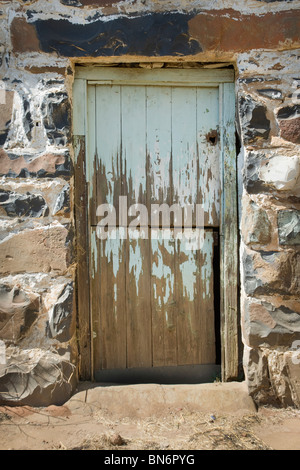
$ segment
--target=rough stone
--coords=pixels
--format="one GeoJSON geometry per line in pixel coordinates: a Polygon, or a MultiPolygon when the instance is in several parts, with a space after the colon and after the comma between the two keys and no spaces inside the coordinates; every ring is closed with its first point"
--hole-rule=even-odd
{"type": "Polygon", "coordinates": [[[289,406],[295,406],[300,407],[300,380],[299,355],[291,350],[283,352],[272,350],[267,353],[269,375],[271,384],[281,405],[286,407],[289,406]]]}
{"type": "Polygon", "coordinates": [[[259,207],[251,200],[248,204],[244,202],[243,206],[242,229],[243,237],[246,244],[253,247],[257,246],[261,246],[269,244],[271,240],[271,223],[265,210],[259,207]]]}
{"type": "Polygon", "coordinates": [[[51,144],[60,146],[61,145],[65,146],[68,142],[70,132],[71,118],[71,109],[67,94],[62,92],[57,93],[51,93],[45,97],[41,107],[41,111],[43,116],[43,122],[46,130],[47,136],[51,144]]]}
{"type": "Polygon", "coordinates": [[[300,161],[299,157],[295,155],[290,157],[282,156],[274,156],[272,157],[262,165],[259,171],[259,177],[265,184],[270,186],[279,191],[297,191],[300,185],[300,161]]]}
{"type": "Polygon", "coordinates": [[[205,51],[211,50],[215,52],[223,51],[238,52],[248,51],[258,49],[278,49],[279,45],[287,41],[290,43],[299,43],[299,18],[298,20],[299,11],[274,11],[263,14],[244,13],[228,8],[226,9],[212,9],[196,14],[189,22],[189,32],[193,38],[197,39],[205,51]]]}
{"type": "Polygon", "coordinates": [[[273,100],[282,100],[282,91],[278,89],[270,88],[265,88],[263,89],[258,89],[257,92],[260,95],[273,100]]]}
{"type": "Polygon", "coordinates": [[[268,161],[267,157],[263,153],[247,152],[243,172],[243,183],[246,190],[248,194],[257,194],[267,192],[271,189],[259,176],[261,166],[268,161]]]}
{"type": "Polygon", "coordinates": [[[300,211],[292,210],[282,210],[278,212],[278,223],[279,243],[282,245],[300,245],[300,211]]]}
{"type": "Polygon", "coordinates": [[[269,377],[268,362],[266,355],[261,350],[252,348],[245,346],[244,348],[243,363],[247,385],[249,393],[257,405],[262,405],[266,404],[271,405],[279,405],[279,400],[276,396],[275,392],[272,387],[269,377]]]}
{"type": "Polygon", "coordinates": [[[243,131],[242,136],[245,145],[252,143],[259,139],[267,140],[269,136],[270,132],[270,122],[266,115],[267,110],[265,106],[261,103],[257,102],[250,96],[242,96],[239,101],[239,105],[241,121],[242,131],[243,131]]]}
{"type": "Polygon", "coordinates": [[[192,55],[202,51],[200,43],[189,35],[188,22],[193,15],[175,12],[155,13],[139,16],[123,16],[115,17],[108,21],[96,17],[90,22],[83,24],[73,23],[67,20],[56,20],[52,19],[38,20],[33,23],[43,51],[48,52],[55,50],[62,56],[68,57],[85,56],[117,56],[125,54],[134,54],[147,56],[184,55],[192,55]]]}
{"type": "Polygon", "coordinates": [[[26,335],[39,314],[40,306],[40,299],[38,295],[27,292],[17,286],[14,286],[6,284],[0,284],[0,335],[2,340],[18,341],[18,340],[26,335]]]}
{"type": "Polygon", "coordinates": [[[0,208],[3,207],[5,211],[7,216],[14,217],[32,217],[37,218],[41,217],[46,216],[48,212],[48,208],[45,199],[40,195],[36,195],[28,193],[24,195],[25,194],[20,194],[10,191],[5,191],[0,189],[0,208]]]}
{"type": "Polygon", "coordinates": [[[279,110],[277,113],[277,117],[279,120],[283,119],[287,119],[296,117],[300,115],[300,106],[299,104],[295,104],[290,106],[285,106],[280,109],[279,110]]]}
{"type": "Polygon", "coordinates": [[[25,272],[46,272],[53,271],[58,274],[62,274],[67,270],[68,248],[67,238],[69,233],[67,228],[58,223],[54,223],[48,226],[31,229],[26,229],[16,233],[11,233],[0,242],[0,272],[3,274],[25,272]]]}
{"type": "Polygon", "coordinates": [[[69,399],[75,388],[76,378],[76,369],[69,359],[52,351],[46,351],[38,348],[27,350],[23,350],[13,346],[6,347],[6,364],[0,364],[0,403],[10,405],[16,404],[21,405],[46,406],[51,405],[61,405],[69,399]]]}
{"type": "Polygon", "coordinates": [[[282,120],[279,122],[280,132],[280,136],[284,139],[288,141],[296,144],[300,144],[300,117],[292,119],[282,120]]]}
{"type": "Polygon", "coordinates": [[[72,320],[74,320],[74,298],[73,283],[71,282],[61,288],[55,303],[48,313],[49,319],[47,328],[47,332],[50,338],[54,338],[62,342],[70,340],[72,336],[73,332],[71,327],[72,325],[72,320]]]}
{"type": "Polygon", "coordinates": [[[40,50],[39,41],[37,37],[35,29],[33,25],[27,22],[25,18],[19,17],[15,17],[11,24],[11,39],[14,52],[18,53],[31,52],[39,52],[40,50]]]}
{"type": "Polygon", "coordinates": [[[69,185],[65,185],[63,189],[60,193],[56,201],[53,211],[53,215],[58,214],[65,214],[63,215],[70,213],[70,189],[69,185]]]}
{"type": "Polygon", "coordinates": [[[248,346],[255,348],[262,347],[274,348],[279,347],[289,347],[295,341],[300,341],[300,314],[299,307],[297,312],[288,308],[284,305],[277,307],[266,301],[262,300],[255,300],[247,298],[244,303],[244,307],[243,334],[248,346]]]}
{"type": "Polygon", "coordinates": [[[296,296],[300,294],[300,253],[294,252],[255,252],[245,248],[242,256],[243,268],[243,284],[247,295],[251,296],[280,294],[278,295],[294,295],[296,296]]]}
{"type": "Polygon", "coordinates": [[[258,405],[293,406],[300,407],[300,372],[298,358],[295,361],[295,354],[292,350],[281,352],[264,348],[260,349],[254,349],[246,346],[244,350],[244,368],[249,392],[255,402],[258,405]]]}
{"type": "Polygon", "coordinates": [[[23,99],[23,125],[26,136],[28,140],[31,140],[32,136],[32,130],[34,126],[32,121],[32,117],[30,109],[30,105],[28,99],[24,98],[23,99]]]}
{"type": "Polygon", "coordinates": [[[4,145],[8,135],[9,130],[11,123],[13,110],[14,92],[12,91],[0,90],[0,145],[4,145]]]}
{"type": "Polygon", "coordinates": [[[28,155],[21,156],[6,152],[2,149],[0,149],[0,175],[16,178],[16,177],[20,178],[37,177],[41,178],[46,177],[58,177],[62,176],[67,177],[71,177],[71,160],[69,154],[48,154],[48,153],[36,156],[28,155]]]}

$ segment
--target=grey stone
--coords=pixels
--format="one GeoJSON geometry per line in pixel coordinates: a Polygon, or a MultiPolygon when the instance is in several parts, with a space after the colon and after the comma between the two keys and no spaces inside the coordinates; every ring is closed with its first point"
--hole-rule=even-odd
{"type": "Polygon", "coordinates": [[[51,338],[55,338],[60,341],[69,341],[72,335],[71,329],[71,325],[73,317],[74,310],[73,297],[74,296],[73,289],[73,283],[71,282],[64,287],[59,296],[56,302],[53,307],[49,313],[49,317],[50,317],[47,328],[48,336],[51,338]]]}
{"type": "Polygon", "coordinates": [[[53,215],[61,213],[66,214],[70,212],[70,188],[68,184],[64,186],[64,187],[60,193],[56,201],[53,211],[53,215]]]}
{"type": "Polygon", "coordinates": [[[244,311],[243,326],[244,336],[248,345],[255,348],[262,347],[267,347],[271,348],[276,347],[290,346],[295,341],[300,340],[300,314],[283,305],[276,307],[269,302],[263,300],[254,302],[250,299],[246,299],[244,306],[244,311]]]}
{"type": "Polygon", "coordinates": [[[242,256],[243,268],[243,283],[246,294],[250,296],[271,295],[277,294],[282,295],[300,295],[300,253],[294,252],[261,252],[245,250],[242,256]]]}
{"type": "Polygon", "coordinates": [[[252,348],[245,346],[244,350],[243,361],[245,375],[249,393],[257,405],[263,405],[267,404],[272,405],[279,405],[280,402],[272,388],[271,383],[269,378],[268,363],[267,357],[261,350],[252,348]]]}
{"type": "Polygon", "coordinates": [[[48,406],[52,404],[57,405],[61,405],[71,397],[76,385],[76,368],[66,357],[60,356],[57,352],[45,350],[37,348],[23,350],[13,346],[6,347],[6,363],[0,366],[0,404],[16,405],[48,406]]]}
{"type": "Polygon", "coordinates": [[[12,191],[8,191],[0,190],[0,204],[4,209],[7,215],[11,217],[32,217],[37,218],[48,215],[48,207],[44,198],[40,195],[35,195],[28,192],[25,194],[19,194],[12,191]]]}
{"type": "Polygon", "coordinates": [[[267,111],[265,106],[260,103],[255,101],[250,95],[240,98],[239,103],[239,108],[241,120],[242,133],[243,139],[245,145],[253,143],[258,139],[268,140],[270,132],[270,122],[266,115],[267,111]]]}
{"type": "Polygon", "coordinates": [[[271,88],[266,88],[264,89],[258,89],[257,91],[260,95],[268,98],[274,100],[281,100],[282,98],[282,91],[277,89],[271,88]]]}
{"type": "Polygon", "coordinates": [[[246,157],[243,172],[243,180],[244,186],[246,190],[249,194],[257,194],[270,191],[269,187],[259,176],[260,169],[263,164],[267,161],[267,157],[262,153],[249,152],[246,157]]]}
{"type": "Polygon", "coordinates": [[[291,191],[292,193],[296,192],[299,188],[300,165],[300,161],[298,155],[291,156],[287,156],[275,155],[268,159],[265,163],[261,165],[259,172],[259,178],[267,185],[271,188],[280,191],[291,191]]]}
{"type": "Polygon", "coordinates": [[[43,122],[46,130],[47,136],[51,144],[61,146],[61,145],[65,146],[68,142],[70,134],[71,116],[71,110],[69,100],[67,94],[62,92],[51,93],[44,98],[41,109],[43,117],[43,122]]]}
{"type": "Polygon", "coordinates": [[[300,211],[294,210],[282,210],[278,212],[278,223],[279,243],[282,245],[296,245],[300,244],[300,211]]]}
{"type": "Polygon", "coordinates": [[[2,284],[0,287],[0,338],[6,340],[17,341],[26,335],[38,316],[40,308],[40,300],[39,295],[29,294],[17,286],[2,284]]]}
{"type": "Polygon", "coordinates": [[[246,244],[253,246],[267,245],[271,240],[271,224],[266,211],[258,207],[255,203],[251,201],[248,205],[243,207],[243,233],[244,239],[246,244]]]}
{"type": "Polygon", "coordinates": [[[278,119],[287,119],[296,117],[300,115],[300,106],[299,104],[295,104],[291,106],[286,106],[280,109],[277,114],[278,119]]]}

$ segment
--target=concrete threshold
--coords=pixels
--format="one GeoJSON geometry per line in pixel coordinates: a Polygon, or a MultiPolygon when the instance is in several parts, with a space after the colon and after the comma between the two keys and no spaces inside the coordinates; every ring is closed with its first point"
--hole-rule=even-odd
{"type": "Polygon", "coordinates": [[[84,382],[79,385],[77,393],[64,405],[69,407],[73,413],[83,407],[100,409],[111,415],[117,415],[121,417],[142,417],[159,416],[182,410],[194,412],[202,412],[216,414],[244,414],[256,412],[256,407],[248,392],[245,382],[194,384],[169,384],[165,385],[155,384],[137,384],[125,385],[88,383],[84,382]]]}

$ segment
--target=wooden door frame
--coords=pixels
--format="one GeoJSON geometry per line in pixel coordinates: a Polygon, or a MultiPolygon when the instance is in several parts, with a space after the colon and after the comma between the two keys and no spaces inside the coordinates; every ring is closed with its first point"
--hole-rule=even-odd
{"type": "Polygon", "coordinates": [[[235,139],[235,96],[234,73],[232,69],[195,69],[186,76],[183,69],[164,69],[164,81],[161,80],[161,70],[154,69],[120,68],[93,66],[76,67],[75,79],[73,86],[73,138],[74,160],[74,209],[76,233],[77,265],[76,274],[77,298],[77,320],[79,355],[78,363],[80,380],[93,380],[93,364],[92,337],[89,298],[89,251],[88,196],[86,164],[87,88],[88,84],[143,84],[191,86],[219,86],[220,119],[219,128],[221,155],[221,209],[220,232],[220,307],[221,361],[222,381],[237,380],[239,373],[239,327],[238,262],[239,254],[238,237],[237,182],[235,139]],[[120,79],[120,70],[123,71],[120,79]]]}

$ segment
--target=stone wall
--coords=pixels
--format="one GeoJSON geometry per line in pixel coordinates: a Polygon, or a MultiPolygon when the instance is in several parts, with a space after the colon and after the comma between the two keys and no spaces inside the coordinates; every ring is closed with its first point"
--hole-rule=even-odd
{"type": "Polygon", "coordinates": [[[242,281],[241,303],[242,307],[242,330],[245,347],[244,364],[250,392],[258,403],[268,403],[300,406],[300,362],[296,351],[300,343],[300,251],[300,152],[300,56],[299,51],[256,52],[240,56],[237,63],[239,74],[237,85],[241,135],[244,146],[243,151],[244,158],[241,233],[241,259],[242,281]]]}
{"type": "Polygon", "coordinates": [[[300,42],[300,1],[260,0],[181,1],[137,0],[122,1],[104,0],[0,0],[0,218],[0,389],[2,402],[36,404],[62,403],[73,392],[78,376],[78,357],[76,323],[76,245],[73,206],[72,87],[75,63],[175,62],[180,66],[185,62],[233,64],[236,72],[237,112],[237,128],[240,139],[239,168],[241,223],[241,302],[245,373],[251,394],[257,402],[300,406],[299,360],[295,350],[300,339],[299,267],[300,117],[300,42]]]}

